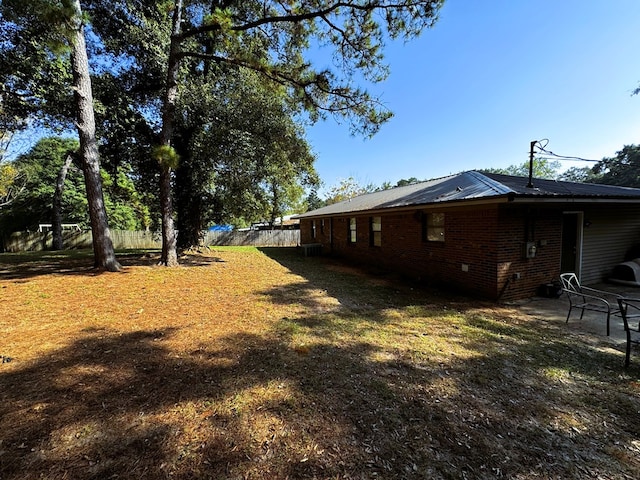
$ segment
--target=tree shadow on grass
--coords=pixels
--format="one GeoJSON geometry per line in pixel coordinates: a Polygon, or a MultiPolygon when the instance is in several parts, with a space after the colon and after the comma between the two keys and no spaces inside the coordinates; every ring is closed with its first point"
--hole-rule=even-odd
{"type": "Polygon", "coordinates": [[[13,363],[0,366],[0,479],[9,480],[32,478],[322,479],[561,478],[632,478],[640,467],[633,443],[640,434],[640,402],[627,377],[616,373],[620,357],[576,342],[576,338],[538,324],[538,333],[520,323],[511,325],[478,313],[453,318],[458,327],[439,333],[429,322],[429,314],[444,315],[450,307],[411,293],[410,287],[387,284],[384,290],[347,272],[325,275],[312,264],[312,268],[297,267],[291,283],[303,291],[284,294],[277,288],[263,293],[277,301],[297,303],[296,296],[323,289],[338,297],[343,307],[323,313],[320,299],[306,302],[299,315],[289,317],[261,335],[241,333],[193,345],[186,351],[171,347],[178,330],[116,332],[104,327],[92,327],[68,346],[27,364],[13,363]],[[367,333],[353,327],[364,317],[367,333]],[[301,329],[309,343],[300,345],[301,329]],[[439,334],[450,343],[433,342],[439,334]],[[344,287],[355,284],[356,292],[344,287]]]}
{"type": "MultiPolygon", "coordinates": [[[[525,368],[528,356],[534,355],[540,345],[524,342],[517,351],[500,350],[500,345],[475,345],[476,354],[448,364],[433,360],[416,361],[363,339],[340,344],[328,342],[312,344],[306,351],[294,347],[291,336],[280,331],[262,336],[238,333],[211,344],[194,345],[190,352],[175,352],[169,347],[174,331],[138,331],[122,334],[97,327],[71,345],[27,365],[14,364],[0,373],[0,477],[6,480],[28,478],[256,478],[260,479],[309,478],[524,478],[535,475],[550,478],[582,478],[588,472],[608,478],[623,478],[639,466],[636,458],[620,458],[640,433],[640,419],[636,417],[640,402],[620,389],[604,394],[605,381],[594,389],[583,379],[537,391],[539,371],[525,368]],[[584,405],[614,399],[618,402],[605,412],[584,405]],[[609,430],[602,428],[602,420],[610,423],[609,430]]],[[[546,362],[555,365],[566,344],[555,338],[546,362]]],[[[587,376],[591,371],[575,369],[578,375],[587,376]]],[[[579,366],[579,359],[570,361],[571,368],[579,366]]]]}
{"type": "MultiPolygon", "coordinates": [[[[296,276],[289,284],[277,286],[265,292],[274,303],[289,305],[300,305],[319,315],[338,312],[344,317],[350,315],[366,315],[369,319],[381,322],[394,322],[396,318],[391,318],[384,312],[389,308],[399,310],[409,316],[422,312],[431,315],[446,315],[453,312],[470,313],[468,318],[471,325],[499,336],[506,332],[525,337],[534,342],[539,339],[538,324],[532,316],[530,321],[514,321],[508,318],[503,321],[486,320],[481,311],[501,310],[500,306],[493,302],[458,294],[450,290],[442,290],[414,283],[390,273],[374,275],[364,269],[325,257],[303,257],[294,249],[272,248],[260,248],[262,252],[291,271],[296,276]]],[[[566,332],[565,323],[543,322],[544,327],[566,332]]],[[[595,347],[611,347],[610,343],[593,337],[592,342],[595,347]]],[[[530,316],[515,308],[511,308],[521,318],[530,316]]],[[[306,322],[318,322],[313,315],[307,315],[306,322]]]]}
{"type": "MultiPolygon", "coordinates": [[[[309,317],[284,320],[302,327],[307,337],[332,338],[332,332],[344,332],[349,318],[360,319],[359,328],[369,329],[371,324],[395,324],[404,329],[402,318],[387,313],[390,306],[403,317],[409,317],[417,312],[427,316],[454,310],[464,313],[464,319],[459,328],[465,332],[449,334],[448,343],[458,344],[475,357],[471,360],[454,361],[446,367],[436,368],[428,361],[424,364],[412,358],[404,366],[403,371],[418,370],[419,378],[408,385],[423,385],[427,390],[443,381],[455,391],[455,402],[439,401],[446,413],[446,432],[435,443],[458,453],[448,460],[457,473],[451,478],[489,478],[527,474],[577,479],[598,472],[612,477],[623,476],[640,466],[625,449],[635,450],[633,438],[640,433],[640,403],[632,371],[622,371],[620,352],[612,350],[607,342],[586,343],[557,325],[534,319],[514,322],[485,315],[482,307],[496,305],[436,291],[420,290],[405,282],[383,281],[354,269],[335,269],[332,260],[294,256],[289,250],[261,249],[265,253],[303,279],[265,293],[278,303],[302,304],[313,313],[309,317]],[[327,312],[314,294],[318,289],[337,299],[341,308],[327,312]],[[621,460],[620,464],[608,462],[612,455],[621,460]],[[468,469],[460,469],[461,461],[468,461],[468,469]],[[614,433],[606,426],[617,423],[614,433]],[[430,378],[424,375],[425,370],[433,372],[430,378]]],[[[422,327],[423,335],[437,334],[427,320],[422,327]]],[[[415,335],[415,324],[406,321],[407,335],[415,335]]],[[[447,458],[446,454],[439,452],[437,458],[447,458]]]]}
{"type": "MultiPolygon", "coordinates": [[[[264,247],[259,250],[304,280],[292,281],[289,285],[280,286],[268,293],[274,302],[284,304],[299,304],[321,311],[332,310],[331,305],[326,303],[326,296],[335,299],[334,307],[343,307],[352,311],[378,311],[390,307],[419,305],[439,309],[447,308],[452,309],[466,308],[472,299],[446,291],[415,284],[390,272],[378,272],[374,274],[366,270],[325,257],[303,257],[293,248],[272,248],[264,247]]],[[[474,306],[490,305],[491,303],[475,299],[474,306]]]]}
{"type": "MultiPolygon", "coordinates": [[[[177,355],[164,345],[173,336],[171,331],[140,331],[122,335],[97,329],[75,343],[35,363],[0,374],[1,432],[0,475],[5,479],[44,477],[49,478],[492,478],[537,475],[560,478],[580,478],[589,472],[612,476],[628,474],[635,465],[630,460],[629,471],[608,463],[606,457],[620,449],[597,424],[601,417],[583,418],[571,428],[564,425],[558,415],[573,415],[591,389],[574,387],[571,400],[551,386],[543,393],[530,389],[531,371],[512,376],[494,369],[487,373],[487,362],[517,365],[518,359],[510,354],[471,358],[449,365],[413,362],[396,356],[375,360],[380,348],[362,341],[347,346],[317,345],[302,353],[290,347],[286,335],[273,338],[239,334],[229,337],[214,345],[197,345],[192,352],[177,355]]],[[[628,445],[639,434],[637,423],[618,430],[613,414],[619,415],[622,405],[603,416],[615,426],[615,442],[628,445]]],[[[627,398],[626,407],[638,408],[637,399],[627,398]]]]}
{"type": "MultiPolygon", "coordinates": [[[[164,345],[171,337],[172,331],[138,331],[123,335],[96,328],[73,344],[34,363],[0,373],[1,421],[0,478],[34,478],[41,474],[47,478],[163,478],[175,473],[177,478],[192,478],[194,472],[222,478],[228,466],[245,463],[245,448],[250,442],[244,435],[242,425],[228,412],[206,414],[208,407],[244,384],[259,382],[264,375],[258,370],[247,368],[240,345],[230,344],[208,358],[202,350],[196,355],[176,355],[164,345]],[[212,430],[201,435],[192,435],[186,428],[212,430]],[[196,457],[199,465],[193,472],[188,463],[196,457]],[[237,448],[223,448],[227,438],[237,448]],[[225,354],[233,355],[227,362],[220,361],[225,354]],[[191,446],[191,438],[203,443],[191,446]],[[182,411],[188,419],[182,423],[182,411]]],[[[252,350],[256,358],[262,353],[252,350]]]]}
{"type": "MultiPolygon", "coordinates": [[[[105,272],[93,268],[93,252],[89,250],[38,252],[28,252],[17,254],[0,254],[0,279],[24,281],[32,278],[45,275],[75,275],[96,276],[105,272]]],[[[127,267],[151,267],[158,266],[160,259],[160,252],[144,250],[129,250],[117,252],[116,257],[124,269],[121,273],[126,273],[127,267]]],[[[207,266],[222,261],[219,257],[194,254],[185,254],[180,257],[180,265],[184,267],[198,267],[207,266]]]]}

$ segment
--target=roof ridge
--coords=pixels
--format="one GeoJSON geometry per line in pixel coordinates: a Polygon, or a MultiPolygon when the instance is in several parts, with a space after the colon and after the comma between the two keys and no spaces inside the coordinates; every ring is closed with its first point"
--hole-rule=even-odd
{"type": "Polygon", "coordinates": [[[500,194],[516,193],[514,190],[502,183],[489,177],[483,173],[479,171],[475,170],[470,170],[472,171],[465,172],[484,184],[497,193],[500,194]]]}

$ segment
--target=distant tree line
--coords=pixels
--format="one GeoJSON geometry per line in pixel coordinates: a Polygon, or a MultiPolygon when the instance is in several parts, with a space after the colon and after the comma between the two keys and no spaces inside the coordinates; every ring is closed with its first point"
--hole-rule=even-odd
{"type": "MultiPolygon", "coordinates": [[[[561,167],[560,162],[552,158],[534,158],[533,167],[533,177],[537,178],[586,183],[593,183],[640,188],[640,145],[626,145],[612,157],[606,157],[590,166],[572,167],[563,172],[560,171],[561,167]]],[[[527,177],[529,174],[529,161],[522,164],[515,165],[502,169],[485,169],[482,171],[527,177]]]]}

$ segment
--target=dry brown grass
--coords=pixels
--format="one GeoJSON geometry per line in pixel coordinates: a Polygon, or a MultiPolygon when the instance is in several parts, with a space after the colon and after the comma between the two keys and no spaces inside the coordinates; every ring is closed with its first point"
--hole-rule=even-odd
{"type": "Polygon", "coordinates": [[[622,355],[583,341],[562,326],[527,317],[516,310],[452,299],[443,294],[412,287],[389,277],[373,276],[321,259],[299,257],[290,249],[217,249],[206,255],[191,255],[176,269],[158,268],[154,255],[131,254],[120,258],[127,267],[123,274],[93,273],[87,254],[0,255],[0,353],[6,361],[0,364],[0,479],[99,479],[116,478],[307,479],[637,478],[640,467],[640,387],[637,363],[625,372],[621,367],[622,355]]]}

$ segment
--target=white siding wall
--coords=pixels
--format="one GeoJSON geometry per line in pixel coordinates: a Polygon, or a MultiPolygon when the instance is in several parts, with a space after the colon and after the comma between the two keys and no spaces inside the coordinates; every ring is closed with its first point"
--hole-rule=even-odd
{"type": "Polygon", "coordinates": [[[584,227],[582,258],[582,269],[581,280],[583,284],[593,284],[602,282],[610,274],[613,267],[624,260],[625,254],[630,247],[640,243],[640,206],[626,206],[622,205],[615,208],[589,207],[584,210],[584,221],[590,225],[584,227]]]}

